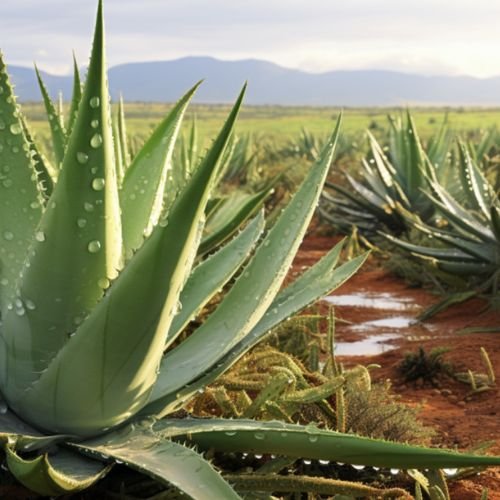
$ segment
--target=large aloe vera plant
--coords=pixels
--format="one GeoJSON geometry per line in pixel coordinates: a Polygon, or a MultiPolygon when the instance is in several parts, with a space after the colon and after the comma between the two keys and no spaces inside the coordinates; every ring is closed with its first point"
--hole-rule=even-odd
{"type": "Polygon", "coordinates": [[[361,266],[363,256],[336,268],[340,250],[338,246],[286,288],[280,288],[316,205],[335,148],[339,122],[320,157],[286,209],[262,238],[263,216],[254,217],[236,237],[203,262],[196,256],[203,229],[206,205],[243,98],[242,92],[217,138],[181,192],[175,198],[165,197],[173,145],[185,110],[196,86],[179,101],[131,162],[118,189],[105,66],[102,7],[100,3],[87,79],[69,137],[62,146],[63,153],[56,180],[34,153],[12,91],[4,64],[0,62],[0,160],[1,164],[0,273],[0,388],[3,399],[0,414],[0,439],[9,469],[24,485],[44,495],[59,495],[88,487],[105,474],[115,460],[180,489],[193,498],[240,498],[222,476],[190,446],[194,444],[226,451],[250,451],[387,466],[432,468],[500,464],[500,458],[475,456],[377,441],[298,425],[246,420],[160,419],[181,408],[190,397],[218,377],[277,324],[345,281],[361,266]],[[187,338],[178,337],[190,320],[214,294],[237,273],[237,277],[213,313],[187,338]],[[49,196],[42,188],[42,181],[50,179],[53,188],[49,196]]]}

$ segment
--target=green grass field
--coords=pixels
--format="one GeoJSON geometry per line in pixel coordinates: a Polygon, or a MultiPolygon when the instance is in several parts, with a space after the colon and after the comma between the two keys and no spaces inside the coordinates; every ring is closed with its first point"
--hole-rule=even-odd
{"type": "MultiPolygon", "coordinates": [[[[238,133],[252,133],[281,145],[288,139],[298,135],[303,127],[313,133],[326,135],[332,130],[335,119],[339,112],[339,108],[260,106],[245,106],[241,113],[237,128],[238,133]]],[[[424,138],[437,130],[446,114],[452,129],[463,134],[486,128],[500,123],[500,108],[470,108],[414,108],[412,110],[420,135],[424,138]]],[[[125,107],[127,119],[128,131],[130,135],[145,138],[152,129],[171,107],[167,104],[141,103],[126,103],[125,107]]],[[[387,126],[386,114],[398,114],[402,109],[390,108],[353,108],[344,110],[344,134],[360,134],[369,127],[382,133],[387,126]]],[[[200,137],[210,138],[215,136],[227,114],[229,109],[229,105],[192,105],[188,114],[196,116],[200,137]]],[[[42,136],[49,133],[44,110],[42,104],[25,104],[23,108],[35,131],[42,136]]],[[[189,125],[189,119],[184,122],[189,125]]]]}

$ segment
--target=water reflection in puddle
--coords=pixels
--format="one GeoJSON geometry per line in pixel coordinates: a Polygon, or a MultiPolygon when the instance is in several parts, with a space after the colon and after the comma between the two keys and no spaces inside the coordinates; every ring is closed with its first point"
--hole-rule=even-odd
{"type": "Polygon", "coordinates": [[[353,334],[360,339],[352,342],[337,341],[335,345],[335,353],[340,356],[376,355],[397,348],[391,341],[403,338],[411,342],[420,341],[425,338],[430,338],[430,331],[424,326],[415,321],[415,312],[419,307],[411,298],[387,293],[360,292],[349,294],[328,296],[324,300],[330,304],[337,306],[340,310],[344,307],[362,308],[366,310],[371,309],[376,318],[351,324],[347,326],[342,326],[339,330],[341,338],[343,333],[347,334],[347,338],[352,338],[353,334]]]}
{"type": "Polygon", "coordinates": [[[374,293],[356,293],[352,294],[326,296],[323,300],[333,305],[338,306],[363,307],[365,308],[395,310],[410,310],[418,307],[416,304],[412,303],[411,299],[403,297],[397,297],[388,293],[382,293],[378,294],[374,293]]]}
{"type": "Polygon", "coordinates": [[[386,342],[397,339],[401,337],[401,335],[396,333],[386,333],[384,334],[379,334],[370,336],[358,341],[352,342],[335,342],[335,354],[339,356],[376,355],[390,350],[396,347],[386,342]]]}
{"type": "Polygon", "coordinates": [[[415,319],[411,317],[401,316],[396,316],[392,317],[388,317],[370,321],[363,322],[359,324],[355,324],[350,327],[353,330],[363,330],[367,328],[389,328],[393,329],[406,328],[410,326],[415,323],[415,319]]]}

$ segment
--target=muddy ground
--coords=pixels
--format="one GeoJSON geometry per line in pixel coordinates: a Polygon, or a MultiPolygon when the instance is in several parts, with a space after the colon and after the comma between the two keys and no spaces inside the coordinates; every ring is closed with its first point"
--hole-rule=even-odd
{"type": "MultiPolygon", "coordinates": [[[[421,345],[427,352],[438,346],[451,349],[442,356],[455,372],[474,371],[484,373],[485,368],[480,355],[480,347],[485,347],[499,381],[500,379],[500,310],[488,310],[486,301],[475,299],[454,306],[423,323],[414,323],[413,319],[425,308],[439,301],[440,297],[427,290],[413,287],[383,269],[375,259],[371,258],[356,275],[338,289],[324,305],[334,304],[336,316],[341,318],[336,327],[337,355],[345,365],[378,363],[382,367],[372,372],[374,381],[390,379],[394,389],[406,404],[422,407],[419,416],[423,422],[435,428],[437,432],[434,444],[464,450],[489,441],[493,443],[487,453],[500,454],[500,381],[491,390],[472,394],[471,386],[446,375],[439,376],[435,383],[419,380],[409,383],[403,381],[398,367],[407,352],[416,352],[421,345]],[[499,328],[496,333],[460,334],[461,330],[473,327],[499,328]]],[[[500,500],[500,468],[491,468],[479,475],[450,482],[450,493],[453,500],[479,500],[483,487],[488,487],[490,500],[500,500]]],[[[304,242],[294,263],[294,270],[299,271],[302,267],[311,265],[333,246],[335,238],[309,235],[304,242]]]]}

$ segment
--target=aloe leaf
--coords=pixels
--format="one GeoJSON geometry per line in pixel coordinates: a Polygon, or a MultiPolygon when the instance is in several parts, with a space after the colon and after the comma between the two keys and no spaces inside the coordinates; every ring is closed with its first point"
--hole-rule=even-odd
{"type": "Polygon", "coordinates": [[[151,236],[133,257],[105,295],[32,388],[21,395],[22,414],[28,420],[36,421],[39,426],[57,432],[71,432],[86,436],[118,424],[138,411],[144,404],[155,381],[167,334],[177,309],[180,292],[191,270],[203,226],[204,211],[221,157],[235,122],[244,94],[243,89],[222,130],[202,164],[172,208],[167,221],[159,223],[151,236]]]}
{"type": "Polygon", "coordinates": [[[2,411],[0,414],[0,443],[3,447],[8,446],[14,447],[17,451],[26,452],[31,452],[51,447],[65,440],[69,436],[63,435],[46,435],[28,425],[7,408],[2,400],[2,411]]]}
{"type": "Polygon", "coordinates": [[[202,262],[193,270],[181,292],[180,301],[182,307],[173,320],[169,332],[165,348],[169,346],[187,324],[215,294],[219,290],[224,286],[240,267],[247,258],[264,228],[264,221],[263,214],[261,214],[251,221],[241,233],[215,253],[202,262]]]}
{"type": "MultiPolygon", "coordinates": [[[[154,131],[152,135],[134,159],[133,163],[126,172],[120,193],[123,227],[123,242],[125,251],[128,255],[141,246],[145,236],[149,235],[159,219],[163,204],[163,195],[168,174],[171,167],[171,160],[175,143],[185,111],[193,95],[200,83],[198,83],[183,96],[167,116],[154,131]]],[[[120,141],[124,138],[120,137],[120,141]]]]}
{"type": "Polygon", "coordinates": [[[120,142],[120,135],[118,127],[117,118],[112,118],[112,124],[114,143],[115,162],[116,168],[116,172],[117,182],[120,190],[122,185],[125,172],[122,156],[122,150],[120,142]]]}
{"type": "Polygon", "coordinates": [[[200,243],[199,253],[204,254],[217,247],[230,237],[241,225],[258,211],[273,188],[269,187],[261,191],[252,194],[240,192],[231,195],[223,201],[212,216],[208,218],[205,228],[205,236],[200,243]]]}
{"type": "Polygon", "coordinates": [[[478,168],[474,163],[467,149],[463,143],[459,142],[460,165],[459,172],[461,179],[464,192],[467,194],[473,209],[479,209],[487,220],[490,216],[489,206],[491,206],[492,194],[489,189],[489,185],[487,180],[482,174],[478,168]]]}
{"type": "Polygon", "coordinates": [[[300,188],[274,225],[257,248],[253,257],[243,269],[241,274],[218,307],[198,329],[180,345],[168,353],[162,362],[164,366],[176,367],[176,377],[161,377],[155,385],[153,394],[162,395],[176,392],[206,370],[210,369],[216,362],[251,331],[268,309],[279,290],[312,216],[331,162],[340,126],[340,119],[320,159],[312,168],[300,188]],[[209,343],[204,339],[210,339],[209,343]]]}
{"type": "Polygon", "coordinates": [[[36,170],[39,186],[45,200],[51,197],[58,173],[48,160],[40,151],[30,133],[25,119],[21,118],[24,133],[29,146],[30,151],[35,170],[36,170]]]}
{"type": "Polygon", "coordinates": [[[244,354],[255,345],[273,328],[281,322],[295,314],[329,292],[342,284],[355,273],[366,259],[366,255],[358,257],[336,269],[332,269],[338,258],[342,245],[339,244],[316,264],[302,275],[291,285],[280,292],[276,297],[266,313],[248,334],[234,347],[202,376],[194,380],[174,393],[170,392],[168,383],[170,379],[172,371],[176,371],[177,367],[170,363],[169,353],[163,358],[158,379],[151,396],[150,402],[144,409],[144,413],[155,414],[162,416],[177,409],[190,397],[197,391],[210,383],[229,368],[244,354]]]}
{"type": "Polygon", "coordinates": [[[75,122],[78,111],[79,106],[82,98],[82,87],[79,70],[76,59],[75,55],[73,53],[73,71],[74,75],[73,80],[73,88],[67,128],[67,133],[68,137],[70,136],[75,122]]]}
{"type": "Polygon", "coordinates": [[[398,246],[416,254],[423,255],[436,259],[440,261],[443,260],[455,262],[460,262],[467,261],[474,262],[475,260],[471,255],[460,250],[447,248],[438,248],[428,247],[421,245],[416,245],[399,239],[384,233],[379,233],[384,237],[398,246]]]}
{"type": "Polygon", "coordinates": [[[4,334],[8,355],[6,370],[8,374],[3,381],[4,395],[12,404],[35,381],[102,296],[111,279],[115,277],[121,265],[121,229],[118,196],[115,175],[105,63],[102,11],[99,7],[91,59],[83,99],[56,186],[35,234],[35,238],[19,286],[15,310],[9,310],[4,317],[4,334]],[[98,123],[95,129],[91,123],[98,123]]]}
{"type": "Polygon", "coordinates": [[[55,160],[58,167],[62,164],[64,157],[67,139],[67,135],[60,117],[43,81],[40,73],[37,67],[35,66],[36,74],[46,111],[49,123],[49,126],[52,138],[52,143],[55,160]]]}
{"type": "Polygon", "coordinates": [[[130,151],[128,141],[128,137],[127,133],[125,116],[123,96],[120,94],[118,105],[117,123],[118,127],[119,140],[119,144],[121,151],[121,159],[122,157],[124,171],[127,170],[131,162],[130,151]]]}
{"type": "Polygon", "coordinates": [[[463,467],[486,465],[500,465],[500,457],[475,455],[409,445],[346,434],[320,429],[313,425],[303,426],[274,421],[268,422],[260,422],[251,420],[195,419],[172,420],[166,419],[156,422],[153,426],[154,432],[170,438],[182,438],[205,449],[212,448],[219,451],[234,452],[267,453],[302,458],[337,461],[345,463],[405,469],[410,468],[427,468],[431,469],[463,467]]]}
{"type": "Polygon", "coordinates": [[[438,184],[433,182],[432,188],[438,199],[428,193],[424,193],[455,227],[475,236],[481,240],[489,240],[496,244],[496,239],[494,235],[488,227],[474,218],[472,214],[458,203],[438,184]]]}
{"type": "Polygon", "coordinates": [[[77,449],[93,456],[97,454],[105,458],[111,458],[156,480],[168,486],[174,486],[182,492],[197,500],[230,499],[236,500],[240,498],[216,470],[199,454],[190,448],[163,438],[153,431],[146,432],[139,426],[135,431],[129,427],[120,432],[109,434],[97,439],[73,445],[77,449]]]}
{"type": "MultiPolygon", "coordinates": [[[[11,298],[28,249],[30,245],[42,212],[42,198],[38,183],[34,162],[31,156],[29,143],[26,138],[13,91],[1,53],[0,55],[0,204],[2,216],[0,220],[0,297],[2,313],[7,302],[11,298]]],[[[0,344],[0,354],[3,348],[0,344]]]]}
{"type": "Polygon", "coordinates": [[[54,456],[40,455],[33,459],[24,459],[15,452],[10,446],[5,447],[7,467],[18,481],[31,490],[41,495],[48,496],[57,496],[80,491],[89,487],[104,476],[111,468],[100,462],[86,458],[69,450],[60,450],[54,456]]]}

